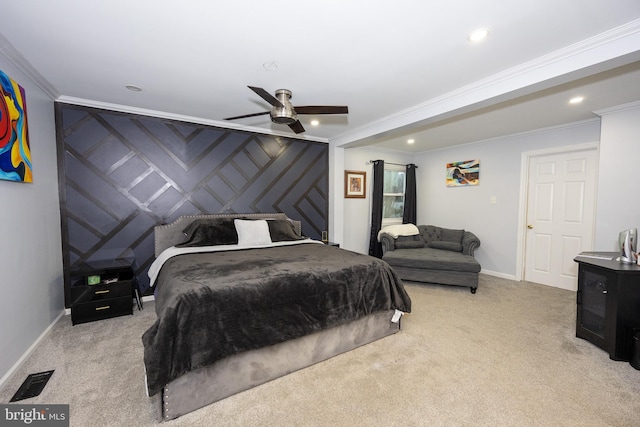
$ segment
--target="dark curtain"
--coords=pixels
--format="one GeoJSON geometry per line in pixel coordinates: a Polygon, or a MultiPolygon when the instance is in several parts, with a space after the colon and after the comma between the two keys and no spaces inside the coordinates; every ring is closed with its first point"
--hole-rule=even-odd
{"type": "Polygon", "coordinates": [[[411,223],[412,224],[416,224],[416,171],[417,166],[414,164],[408,164],[406,167],[406,180],[405,195],[403,217],[403,224],[411,223]]]}
{"type": "Polygon", "coordinates": [[[373,162],[373,180],[372,203],[371,231],[370,240],[369,255],[379,258],[382,258],[382,247],[376,238],[381,228],[383,212],[383,196],[384,174],[384,160],[377,160],[373,162]]]}

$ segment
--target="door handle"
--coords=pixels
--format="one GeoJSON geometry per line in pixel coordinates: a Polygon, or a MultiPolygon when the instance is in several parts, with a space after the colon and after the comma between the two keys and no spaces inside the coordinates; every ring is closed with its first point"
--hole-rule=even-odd
{"type": "Polygon", "coordinates": [[[530,224],[528,225],[527,226],[528,229],[533,229],[533,225],[530,224]]]}

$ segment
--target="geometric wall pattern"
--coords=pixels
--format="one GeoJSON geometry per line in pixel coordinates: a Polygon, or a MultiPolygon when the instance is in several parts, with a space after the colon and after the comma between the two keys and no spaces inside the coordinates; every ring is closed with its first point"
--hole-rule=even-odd
{"type": "Polygon", "coordinates": [[[65,284],[68,305],[69,270],[87,261],[104,260],[133,255],[136,259],[138,279],[143,289],[149,286],[147,270],[154,258],[153,226],[170,222],[182,215],[205,213],[255,213],[284,212],[291,218],[301,220],[303,235],[318,239],[327,227],[328,199],[328,144],[270,136],[177,121],[60,103],[56,103],[56,118],[65,284]]]}

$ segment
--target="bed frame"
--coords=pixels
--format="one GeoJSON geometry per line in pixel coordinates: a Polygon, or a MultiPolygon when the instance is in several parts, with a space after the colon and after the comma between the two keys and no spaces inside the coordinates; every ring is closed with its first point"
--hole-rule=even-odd
{"type": "MultiPolygon", "coordinates": [[[[150,398],[158,420],[170,420],[230,396],[361,346],[400,331],[400,321],[393,323],[391,319],[396,310],[390,310],[369,315],[353,322],[311,334],[272,346],[245,352],[226,358],[206,367],[191,371],[165,385],[161,392],[150,398]]],[[[174,223],[155,227],[155,251],[156,257],[165,249],[184,241],[185,237],[182,230],[195,219],[212,218],[289,219],[282,212],[272,214],[220,214],[189,216],[180,217],[174,223]]],[[[297,232],[301,234],[300,221],[293,221],[297,232]]]]}

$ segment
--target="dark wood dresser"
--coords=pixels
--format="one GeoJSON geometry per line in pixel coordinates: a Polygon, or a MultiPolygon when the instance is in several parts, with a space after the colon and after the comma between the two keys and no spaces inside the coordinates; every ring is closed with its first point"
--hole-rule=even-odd
{"type": "Polygon", "coordinates": [[[632,336],[633,328],[640,328],[640,266],[633,264],[626,264],[615,261],[619,254],[615,252],[582,252],[574,259],[579,265],[578,282],[576,336],[587,340],[608,352],[611,359],[621,361],[629,361],[632,354],[632,336]]]}

